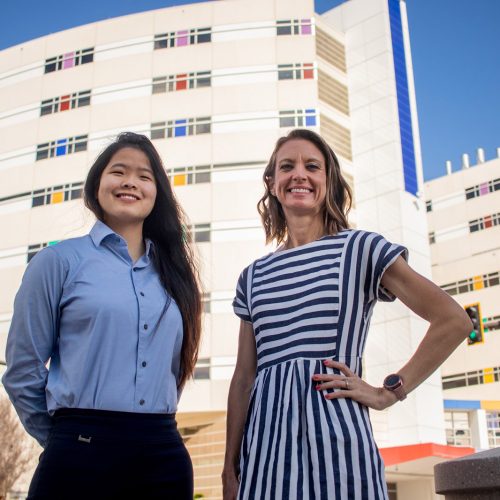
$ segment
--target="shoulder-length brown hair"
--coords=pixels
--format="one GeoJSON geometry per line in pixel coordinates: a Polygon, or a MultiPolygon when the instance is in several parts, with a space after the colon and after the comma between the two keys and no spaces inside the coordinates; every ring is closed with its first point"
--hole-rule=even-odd
{"type": "Polygon", "coordinates": [[[201,332],[201,319],[202,309],[198,270],[190,243],[186,236],[185,229],[187,225],[184,213],[176,199],[165,171],[161,158],[150,140],[146,136],[130,132],[124,132],[119,135],[116,140],[101,152],[90,169],[84,187],[84,203],[100,221],[104,221],[104,213],[97,197],[102,173],[115,153],[124,148],[133,148],[141,151],[148,157],[156,182],[157,193],[154,207],[143,223],[143,237],[148,238],[154,243],[152,258],[163,286],[176,302],[180,310],[183,321],[183,340],[181,352],[181,371],[179,379],[179,387],[183,386],[188,379],[193,375],[198,354],[201,332]]]}
{"type": "Polygon", "coordinates": [[[280,138],[277,142],[263,175],[265,190],[263,197],[258,202],[257,207],[264,227],[266,238],[266,243],[271,243],[274,239],[278,245],[287,238],[287,227],[285,215],[281,205],[277,198],[271,194],[270,180],[274,179],[277,153],[282,146],[289,141],[296,139],[306,140],[314,144],[321,152],[325,160],[326,172],[326,193],[325,206],[323,207],[324,225],[325,234],[333,235],[344,229],[349,228],[347,216],[352,204],[352,193],[348,184],[342,175],[338,160],[332,149],[320,135],[308,129],[294,129],[286,136],[280,138]]]}

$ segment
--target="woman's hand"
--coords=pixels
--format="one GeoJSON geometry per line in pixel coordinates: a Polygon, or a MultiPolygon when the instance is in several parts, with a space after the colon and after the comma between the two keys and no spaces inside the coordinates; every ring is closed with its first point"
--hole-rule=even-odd
{"type": "Polygon", "coordinates": [[[234,470],[228,470],[225,468],[222,473],[223,493],[223,500],[236,500],[238,492],[239,487],[239,483],[237,475],[234,470]]]}
{"type": "Polygon", "coordinates": [[[329,399],[350,398],[366,406],[376,410],[383,410],[398,401],[396,395],[382,387],[374,387],[363,380],[352,371],[346,364],[331,360],[326,360],[322,363],[327,367],[339,370],[342,373],[338,375],[332,374],[315,374],[312,378],[316,384],[315,389],[319,391],[323,391],[327,389],[338,389],[333,392],[324,393],[325,399],[329,399]]]}

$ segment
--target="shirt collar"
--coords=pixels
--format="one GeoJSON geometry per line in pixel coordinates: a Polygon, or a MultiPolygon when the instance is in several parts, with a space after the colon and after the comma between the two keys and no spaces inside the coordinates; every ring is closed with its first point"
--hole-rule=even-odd
{"type": "MultiPolygon", "coordinates": [[[[119,240],[124,241],[124,240],[121,236],[114,232],[111,228],[101,221],[97,220],[90,232],[91,239],[97,247],[100,246],[105,239],[113,235],[119,240]]],[[[150,239],[146,238],[145,241],[145,255],[150,257],[151,252],[154,248],[154,244],[150,239]]]]}

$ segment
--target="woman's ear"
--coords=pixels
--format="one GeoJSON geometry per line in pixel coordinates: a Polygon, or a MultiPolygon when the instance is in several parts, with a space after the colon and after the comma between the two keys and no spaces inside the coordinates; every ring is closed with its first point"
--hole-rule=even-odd
{"type": "Polygon", "coordinates": [[[267,178],[266,176],[266,182],[269,193],[273,196],[277,196],[275,195],[274,184],[274,180],[272,177],[268,176],[267,178]]]}

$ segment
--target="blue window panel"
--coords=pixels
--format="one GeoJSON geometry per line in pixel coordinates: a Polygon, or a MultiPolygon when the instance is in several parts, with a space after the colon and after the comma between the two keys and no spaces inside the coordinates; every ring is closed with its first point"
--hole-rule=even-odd
{"type": "Polygon", "coordinates": [[[56,156],[62,156],[66,154],[67,150],[67,139],[62,139],[57,141],[56,156]]]}
{"type": "Polygon", "coordinates": [[[314,109],[306,109],[305,112],[306,113],[305,120],[305,125],[308,126],[316,126],[316,110],[314,109]]]}
{"type": "Polygon", "coordinates": [[[444,409],[447,410],[469,409],[470,410],[477,409],[481,409],[481,401],[477,400],[450,400],[446,399],[442,402],[444,402],[444,409]]]}
{"type": "Polygon", "coordinates": [[[187,136],[187,129],[186,125],[187,121],[185,120],[176,120],[175,123],[175,137],[187,136]]]}
{"type": "Polygon", "coordinates": [[[418,185],[413,134],[411,119],[411,113],[406,66],[406,60],[404,48],[403,35],[399,0],[388,0],[392,44],[398,106],[398,111],[400,130],[405,190],[411,194],[416,195],[418,191],[418,185]]]}

